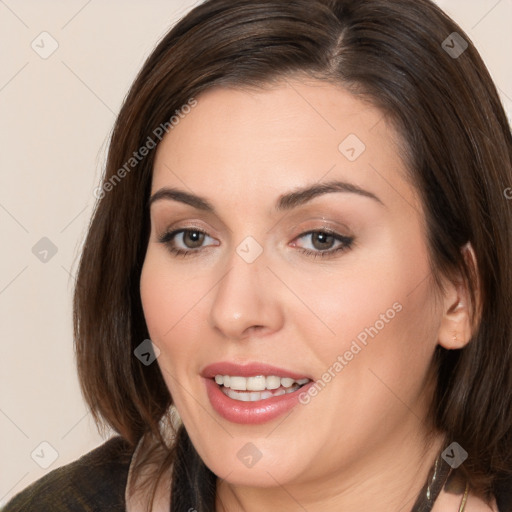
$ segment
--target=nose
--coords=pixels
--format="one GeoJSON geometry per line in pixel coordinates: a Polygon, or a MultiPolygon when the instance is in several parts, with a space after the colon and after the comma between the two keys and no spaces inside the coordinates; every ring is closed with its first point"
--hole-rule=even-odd
{"type": "Polygon", "coordinates": [[[264,253],[251,263],[245,261],[234,251],[226,267],[226,272],[215,289],[209,316],[210,325],[226,338],[238,340],[257,335],[261,336],[277,331],[282,327],[284,318],[277,281],[271,271],[267,267],[264,253]]]}

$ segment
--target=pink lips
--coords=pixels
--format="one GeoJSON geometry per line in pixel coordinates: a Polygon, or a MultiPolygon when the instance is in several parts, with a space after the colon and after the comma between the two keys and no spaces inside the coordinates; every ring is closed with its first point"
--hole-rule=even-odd
{"type": "Polygon", "coordinates": [[[219,362],[207,366],[202,370],[201,375],[206,378],[213,378],[217,375],[225,375],[249,377],[260,375],[269,376],[273,375],[281,377],[288,377],[296,380],[306,378],[312,378],[309,376],[303,375],[289,371],[285,369],[262,363],[257,362],[241,365],[229,362],[219,362]]]}
{"type": "Polygon", "coordinates": [[[314,382],[310,382],[294,392],[253,402],[244,402],[232,399],[224,394],[214,380],[215,375],[225,375],[249,377],[258,375],[288,377],[297,380],[310,377],[262,363],[252,363],[245,365],[240,365],[228,362],[220,362],[209,365],[202,370],[201,374],[204,380],[208,397],[213,408],[219,415],[230,422],[242,424],[261,424],[272,420],[280,416],[299,404],[299,394],[307,390],[314,382]]]}

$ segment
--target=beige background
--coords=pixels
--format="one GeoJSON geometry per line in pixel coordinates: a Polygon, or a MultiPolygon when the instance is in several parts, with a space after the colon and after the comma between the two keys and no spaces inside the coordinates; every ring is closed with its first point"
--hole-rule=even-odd
{"type": "MultiPolygon", "coordinates": [[[[0,40],[2,62],[0,68],[0,217],[1,239],[0,264],[0,330],[2,355],[0,362],[0,505],[27,485],[47,472],[76,458],[102,442],[81,398],[75,373],[72,343],[71,305],[72,286],[80,249],[94,202],[93,190],[98,184],[110,131],[116,114],[133,78],[154,45],[175,21],[198,2],[169,0],[153,2],[81,0],[56,1],[0,0],[0,40]],[[58,251],[53,256],[50,250],[44,263],[32,252],[33,246],[46,236],[58,251]],[[57,45],[56,51],[45,59],[40,57],[57,45]]],[[[498,87],[510,119],[512,111],[512,31],[512,0],[439,0],[438,4],[462,26],[479,49],[498,87]]]]}

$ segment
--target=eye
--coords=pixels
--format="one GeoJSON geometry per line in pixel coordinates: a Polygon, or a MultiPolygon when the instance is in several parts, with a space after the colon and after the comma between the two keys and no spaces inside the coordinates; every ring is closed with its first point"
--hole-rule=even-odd
{"type": "MultiPolygon", "coordinates": [[[[348,250],[352,247],[354,240],[352,237],[347,237],[334,232],[322,230],[313,230],[299,236],[296,240],[308,238],[310,239],[309,248],[305,247],[299,247],[301,251],[311,256],[316,257],[318,256],[323,257],[332,256],[333,254],[348,250]]],[[[295,246],[298,244],[294,243],[291,245],[295,246]]]]}
{"type": "MultiPolygon", "coordinates": [[[[211,237],[205,232],[199,229],[178,229],[173,231],[167,232],[160,236],[158,241],[167,246],[171,253],[177,256],[189,256],[195,253],[200,253],[204,247],[219,245],[218,241],[211,237]],[[208,239],[214,242],[205,245],[208,239]]],[[[296,238],[296,240],[310,238],[310,248],[298,246],[296,242],[292,243],[295,248],[297,245],[300,251],[310,256],[317,257],[327,257],[343,251],[349,250],[352,246],[354,239],[337,233],[323,230],[314,230],[303,234],[296,238]]]]}
{"type": "MultiPolygon", "coordinates": [[[[215,241],[215,240],[202,230],[196,229],[180,229],[165,233],[157,240],[167,246],[172,254],[186,256],[192,253],[198,252],[203,246],[204,242],[208,239],[215,241]]],[[[211,245],[218,245],[218,243],[208,244],[211,245]]]]}

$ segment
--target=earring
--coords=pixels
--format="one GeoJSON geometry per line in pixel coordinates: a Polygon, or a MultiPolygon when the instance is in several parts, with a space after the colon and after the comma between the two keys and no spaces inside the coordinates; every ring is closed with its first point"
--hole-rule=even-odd
{"type": "Polygon", "coordinates": [[[180,426],[181,426],[182,422],[181,418],[177,409],[174,404],[172,404],[169,409],[169,415],[171,424],[173,428],[177,431],[180,426]]]}

